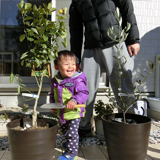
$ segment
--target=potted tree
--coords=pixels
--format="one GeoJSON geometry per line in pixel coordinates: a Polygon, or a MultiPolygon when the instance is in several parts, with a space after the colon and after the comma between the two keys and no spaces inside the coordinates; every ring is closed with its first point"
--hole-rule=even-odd
{"type": "Polygon", "coordinates": [[[112,104],[107,103],[106,105],[102,100],[98,100],[97,103],[94,104],[94,110],[96,114],[94,117],[95,125],[95,134],[98,139],[105,140],[104,135],[103,127],[102,122],[101,116],[105,114],[113,113],[114,107],[113,108],[112,104]]]}
{"type": "MultiPolygon", "coordinates": [[[[110,28],[108,31],[108,35],[114,40],[117,42],[116,47],[118,48],[118,52],[116,57],[114,57],[118,62],[118,71],[117,76],[119,77],[119,81],[117,81],[117,83],[119,87],[119,97],[122,103],[122,104],[121,108],[114,100],[110,95],[106,94],[107,97],[113,102],[114,106],[115,106],[122,110],[122,113],[106,114],[102,116],[103,126],[107,149],[109,157],[110,160],[143,160],[146,158],[149,139],[151,124],[151,119],[148,117],[140,115],[132,114],[127,113],[127,112],[139,99],[141,93],[139,89],[138,89],[155,69],[160,63],[160,59],[158,56],[158,62],[155,66],[152,62],[148,64],[150,68],[151,69],[149,73],[145,73],[148,75],[145,75],[141,74],[143,80],[137,80],[135,81],[139,84],[132,90],[134,91],[130,94],[124,93],[123,89],[121,87],[121,79],[123,75],[121,65],[120,66],[121,57],[120,55],[123,48],[121,48],[121,44],[127,37],[127,32],[130,28],[130,24],[126,24],[128,25],[123,29],[122,30],[122,25],[121,16],[119,12],[119,10],[117,10],[116,15],[117,19],[119,22],[119,27],[121,32],[117,33],[115,32],[114,28],[110,28]],[[130,106],[126,105],[125,100],[134,96],[134,100],[132,101],[130,106]]],[[[127,60],[126,56],[125,59],[127,60]]]]}
{"type": "Polygon", "coordinates": [[[67,45],[66,36],[66,27],[64,21],[66,17],[66,9],[62,9],[58,12],[56,21],[52,21],[48,18],[51,16],[52,12],[56,11],[56,8],[52,8],[52,3],[43,3],[43,6],[32,5],[31,3],[24,3],[24,0],[21,0],[19,4],[17,4],[18,7],[22,16],[23,25],[24,29],[24,33],[19,38],[21,42],[26,39],[28,47],[28,50],[22,54],[21,59],[21,65],[23,66],[30,67],[31,72],[32,71],[38,86],[38,90],[37,94],[33,94],[22,82],[19,75],[15,75],[11,72],[10,79],[11,84],[15,81],[19,84],[18,91],[20,95],[22,89],[30,93],[23,94],[25,95],[35,99],[32,118],[28,118],[15,120],[7,124],[8,134],[10,149],[12,160],[23,159],[45,160],[49,160],[53,159],[54,150],[57,131],[57,122],[54,120],[45,118],[37,119],[37,112],[36,110],[41,91],[44,76],[48,76],[48,65],[56,56],[58,51],[59,41],[65,46],[67,45]],[[30,129],[25,130],[24,127],[27,127],[28,125],[30,129]],[[40,73],[36,74],[37,67],[40,73]],[[14,128],[22,128],[21,130],[14,128]],[[61,40],[64,39],[64,41],[61,40]]]}

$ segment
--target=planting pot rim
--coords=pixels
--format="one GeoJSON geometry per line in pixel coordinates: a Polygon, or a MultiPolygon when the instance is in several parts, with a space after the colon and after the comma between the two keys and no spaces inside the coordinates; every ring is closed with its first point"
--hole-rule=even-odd
{"type": "Polygon", "coordinates": [[[138,125],[144,125],[144,123],[146,124],[151,123],[151,118],[141,115],[129,113],[124,114],[128,116],[131,115],[137,117],[142,117],[146,119],[146,122],[141,122],[135,124],[123,123],[117,123],[110,120],[110,121],[105,118],[105,116],[109,115],[107,116],[112,115],[122,115],[120,118],[124,116],[123,115],[122,113],[113,113],[109,114],[106,114],[101,116],[102,121],[109,121],[107,122],[119,125],[129,125],[133,126],[138,125]]]}
{"type": "MultiPolygon", "coordinates": [[[[43,131],[52,129],[52,128],[56,126],[56,125],[45,129],[31,130],[26,130],[28,131],[24,130],[17,130],[9,127],[8,125],[14,121],[19,121],[22,119],[16,119],[12,121],[7,123],[6,125],[7,129],[11,130],[15,130],[19,132],[39,132],[43,130],[43,131]]],[[[58,122],[56,120],[47,118],[39,118],[41,119],[36,119],[38,120],[42,119],[47,120],[52,120],[58,122]]],[[[23,119],[27,119],[25,120],[29,119],[32,120],[32,118],[21,118],[23,119]]]]}

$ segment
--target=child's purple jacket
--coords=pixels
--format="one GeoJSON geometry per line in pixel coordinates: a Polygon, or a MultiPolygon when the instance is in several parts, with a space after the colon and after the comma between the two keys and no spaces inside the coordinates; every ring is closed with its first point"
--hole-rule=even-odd
{"type": "MultiPolygon", "coordinates": [[[[71,77],[64,79],[62,79],[59,72],[58,73],[53,79],[52,77],[51,84],[50,103],[62,103],[65,105],[66,105],[68,101],[72,99],[76,101],[78,105],[79,104],[85,104],[86,101],[88,97],[89,92],[87,88],[87,79],[84,73],[82,72],[75,72],[75,74],[71,77]],[[71,97],[69,97],[66,99],[64,89],[65,88],[71,93],[71,97]],[[63,98],[64,96],[65,98],[63,98]]],[[[65,109],[60,109],[59,115],[60,121],[61,123],[65,123],[65,120],[75,119],[76,118],[83,117],[85,109],[84,108],[80,108],[74,111],[72,110],[67,109],[63,108],[65,109]],[[68,116],[69,114],[73,114],[72,116],[68,116]]]]}

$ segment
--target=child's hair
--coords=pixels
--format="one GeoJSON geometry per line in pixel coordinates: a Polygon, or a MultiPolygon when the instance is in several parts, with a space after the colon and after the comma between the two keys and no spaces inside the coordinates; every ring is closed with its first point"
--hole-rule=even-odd
{"type": "Polygon", "coordinates": [[[63,50],[58,52],[58,57],[56,57],[55,61],[54,59],[54,64],[57,65],[58,65],[58,63],[61,59],[62,56],[67,57],[67,56],[73,58],[77,59],[76,58],[76,57],[74,53],[70,51],[66,50],[63,50]]]}

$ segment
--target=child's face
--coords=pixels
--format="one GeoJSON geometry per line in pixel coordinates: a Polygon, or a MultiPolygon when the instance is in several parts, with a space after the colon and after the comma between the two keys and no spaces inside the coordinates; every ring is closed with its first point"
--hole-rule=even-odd
{"type": "Polygon", "coordinates": [[[60,72],[63,79],[66,78],[70,77],[75,73],[76,69],[76,62],[75,58],[67,56],[67,57],[62,56],[60,62],[59,60],[58,65],[55,65],[55,69],[56,69],[60,72]]]}

